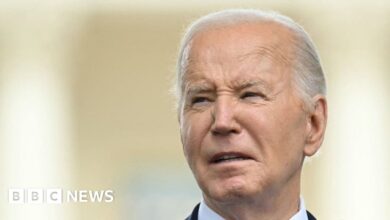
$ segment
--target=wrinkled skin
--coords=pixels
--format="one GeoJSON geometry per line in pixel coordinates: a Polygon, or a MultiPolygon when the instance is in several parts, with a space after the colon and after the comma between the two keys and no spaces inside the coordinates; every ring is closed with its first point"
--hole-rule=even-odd
{"type": "Polygon", "coordinates": [[[292,79],[292,64],[295,58],[293,45],[294,37],[289,30],[274,23],[254,23],[250,24],[242,24],[207,30],[197,34],[192,41],[187,70],[184,80],[184,101],[179,118],[184,152],[189,165],[202,191],[206,204],[226,219],[253,219],[261,212],[265,219],[288,219],[297,211],[300,191],[300,175],[304,158],[313,155],[321,145],[326,121],[326,99],[322,96],[313,97],[316,108],[311,112],[306,111],[303,102],[295,90],[292,79]],[[230,156],[232,160],[223,160],[230,156]]]}

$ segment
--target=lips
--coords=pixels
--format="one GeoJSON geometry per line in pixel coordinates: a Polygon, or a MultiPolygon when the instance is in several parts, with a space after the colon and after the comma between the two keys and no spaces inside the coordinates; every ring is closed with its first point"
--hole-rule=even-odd
{"type": "Polygon", "coordinates": [[[239,152],[223,152],[215,154],[211,159],[210,162],[216,164],[228,162],[244,160],[253,160],[253,158],[246,154],[239,152]]]}

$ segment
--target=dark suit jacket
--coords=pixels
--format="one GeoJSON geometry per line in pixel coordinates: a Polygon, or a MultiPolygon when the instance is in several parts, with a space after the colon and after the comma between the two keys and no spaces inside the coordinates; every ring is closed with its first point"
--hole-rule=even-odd
{"type": "MultiPolygon", "coordinates": [[[[198,213],[200,204],[198,204],[194,209],[190,216],[189,216],[184,220],[198,220],[198,213]]],[[[308,220],[316,220],[316,219],[310,212],[306,211],[307,212],[308,220]]]]}

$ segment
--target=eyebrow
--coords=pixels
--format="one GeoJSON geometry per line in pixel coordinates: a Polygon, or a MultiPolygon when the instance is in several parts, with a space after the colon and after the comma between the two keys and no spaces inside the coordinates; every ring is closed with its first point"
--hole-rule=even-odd
{"type": "MultiPolygon", "coordinates": [[[[260,87],[268,91],[270,90],[270,86],[265,82],[262,80],[240,80],[236,82],[233,82],[233,85],[232,85],[234,89],[239,91],[252,87],[260,87]]],[[[195,83],[197,84],[187,85],[186,88],[186,92],[188,96],[192,96],[195,94],[212,92],[215,91],[215,86],[211,85],[208,83],[195,83]]]]}
{"type": "Polygon", "coordinates": [[[194,94],[200,93],[204,93],[211,92],[215,90],[214,86],[213,86],[208,83],[196,83],[191,85],[187,84],[185,87],[187,88],[185,90],[188,95],[192,96],[194,94]]]}
{"type": "Polygon", "coordinates": [[[265,81],[261,80],[243,80],[234,83],[234,87],[239,90],[243,90],[252,87],[260,87],[266,89],[267,91],[270,90],[270,86],[265,81]]]}

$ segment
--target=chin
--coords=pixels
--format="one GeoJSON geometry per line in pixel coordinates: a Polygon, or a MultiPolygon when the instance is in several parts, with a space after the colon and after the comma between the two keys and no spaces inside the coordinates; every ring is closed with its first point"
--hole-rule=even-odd
{"type": "Polygon", "coordinates": [[[219,181],[206,187],[206,190],[203,190],[208,198],[215,201],[222,202],[232,202],[238,200],[247,199],[252,197],[260,192],[262,187],[256,186],[250,181],[246,181],[242,179],[238,178],[230,178],[232,179],[225,180],[221,182],[219,181]]]}

